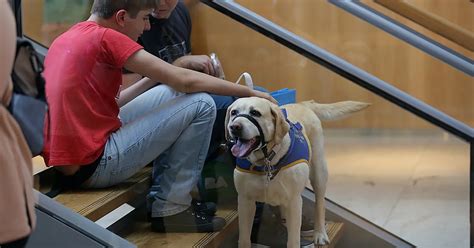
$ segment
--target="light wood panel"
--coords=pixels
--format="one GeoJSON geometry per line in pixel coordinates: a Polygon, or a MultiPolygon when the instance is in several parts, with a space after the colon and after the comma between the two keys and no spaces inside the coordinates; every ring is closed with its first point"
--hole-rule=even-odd
{"type": "MultiPolygon", "coordinates": [[[[242,5],[313,42],[318,46],[336,55],[402,90],[469,125],[474,126],[474,79],[445,64],[334,6],[326,1],[302,0],[298,1],[284,0],[238,0],[242,5]]],[[[273,91],[285,87],[296,88],[298,100],[314,99],[320,102],[330,102],[348,99],[360,100],[373,103],[372,107],[346,120],[324,124],[330,127],[359,128],[433,128],[433,126],[318,65],[221,14],[200,3],[196,0],[185,0],[190,7],[193,23],[193,53],[198,54],[207,54],[215,51],[219,56],[229,80],[235,80],[241,72],[248,71],[252,73],[257,84],[273,91]]],[[[409,3],[448,20],[472,32],[474,28],[474,10],[472,2],[461,0],[410,0],[409,3]]],[[[62,23],[43,25],[44,0],[24,0],[24,32],[47,44],[70,25],[62,23]]],[[[473,58],[474,53],[408,20],[393,13],[370,0],[361,0],[370,6],[426,35],[468,57],[473,58]]]]}
{"type": "Polygon", "coordinates": [[[394,1],[392,0],[375,0],[375,2],[380,4],[385,7],[419,24],[432,31],[437,33],[458,44],[470,50],[470,51],[474,51],[474,34],[467,30],[454,24],[443,18],[436,15],[430,13],[405,1],[399,0],[394,1]]]}
{"type": "Polygon", "coordinates": [[[456,25],[457,25],[471,32],[474,32],[474,1],[458,0],[404,0],[411,5],[415,6],[428,12],[441,17],[456,25]]]}
{"type": "MultiPolygon", "coordinates": [[[[260,1],[240,0],[239,3],[334,54],[421,100],[470,125],[474,125],[474,83],[473,78],[458,71],[411,46],[378,29],[325,1],[302,0],[297,2],[288,0],[274,1],[260,1]]],[[[346,120],[325,124],[332,127],[385,128],[433,128],[433,126],[333,73],[235,21],[202,4],[196,4],[190,8],[193,21],[193,53],[198,54],[207,54],[215,51],[219,56],[229,80],[235,80],[242,71],[250,71],[257,84],[272,90],[287,87],[297,89],[297,100],[315,99],[320,102],[330,102],[348,99],[360,100],[374,103],[370,108],[346,120]]],[[[465,49],[459,49],[454,45],[457,51],[472,57],[472,53],[465,49]]],[[[456,8],[456,1],[452,1],[452,8],[456,8]]]]}
{"type": "Polygon", "coordinates": [[[23,30],[24,34],[38,41],[42,41],[43,31],[42,27],[44,22],[43,20],[43,16],[44,0],[22,0],[22,12],[23,20],[22,18],[23,30]]]}

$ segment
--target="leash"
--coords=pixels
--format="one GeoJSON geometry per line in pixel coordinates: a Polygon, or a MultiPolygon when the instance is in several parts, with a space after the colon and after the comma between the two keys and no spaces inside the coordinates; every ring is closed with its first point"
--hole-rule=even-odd
{"type": "Polygon", "coordinates": [[[255,88],[254,87],[253,81],[251,75],[249,73],[245,72],[243,72],[239,77],[235,83],[238,84],[239,84],[242,79],[244,79],[246,85],[251,89],[255,88]]]}

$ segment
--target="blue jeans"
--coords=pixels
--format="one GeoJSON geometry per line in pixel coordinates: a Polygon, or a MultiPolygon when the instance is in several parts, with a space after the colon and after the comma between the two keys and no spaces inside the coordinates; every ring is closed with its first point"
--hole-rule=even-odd
{"type": "Polygon", "coordinates": [[[82,186],[92,188],[101,188],[117,184],[129,178],[153,160],[152,186],[147,197],[147,205],[153,217],[169,216],[183,211],[191,205],[191,191],[198,181],[207,153],[216,113],[215,104],[212,98],[207,94],[203,93],[187,94],[179,93],[165,85],[158,85],[142,94],[121,108],[119,116],[122,122],[122,127],[110,135],[105,147],[104,154],[96,170],[89,180],[82,186]]]}

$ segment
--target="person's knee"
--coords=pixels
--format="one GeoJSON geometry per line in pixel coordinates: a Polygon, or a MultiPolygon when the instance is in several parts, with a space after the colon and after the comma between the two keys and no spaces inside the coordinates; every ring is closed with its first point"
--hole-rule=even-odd
{"type": "Polygon", "coordinates": [[[200,102],[202,102],[205,107],[205,108],[202,109],[207,112],[212,113],[212,118],[215,119],[216,113],[216,105],[212,97],[207,93],[194,93],[193,92],[192,97],[196,99],[200,102]]]}
{"type": "Polygon", "coordinates": [[[160,84],[152,88],[151,90],[153,90],[161,97],[170,98],[170,99],[178,96],[182,94],[182,93],[179,92],[170,87],[169,86],[164,84],[160,84]]]}

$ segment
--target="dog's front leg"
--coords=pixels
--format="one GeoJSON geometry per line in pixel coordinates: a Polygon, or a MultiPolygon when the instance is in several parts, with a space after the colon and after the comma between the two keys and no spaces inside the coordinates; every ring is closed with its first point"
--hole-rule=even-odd
{"type": "Polygon", "coordinates": [[[315,245],[324,245],[329,244],[329,238],[326,231],[325,224],[325,203],[324,194],[326,187],[325,189],[325,184],[318,186],[317,188],[313,186],[316,190],[315,191],[315,212],[314,235],[314,239],[315,245]]]}
{"type": "Polygon", "coordinates": [[[280,206],[282,214],[286,219],[286,225],[288,234],[287,247],[293,247],[295,248],[300,247],[300,231],[301,227],[302,205],[302,200],[301,196],[297,196],[290,200],[288,205],[284,205],[280,206]]]}
{"type": "Polygon", "coordinates": [[[255,207],[255,202],[239,195],[238,198],[238,207],[239,229],[239,248],[247,248],[251,247],[251,234],[253,221],[255,213],[256,205],[255,207]]]}

